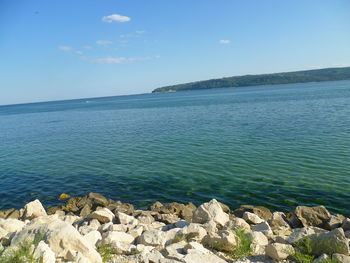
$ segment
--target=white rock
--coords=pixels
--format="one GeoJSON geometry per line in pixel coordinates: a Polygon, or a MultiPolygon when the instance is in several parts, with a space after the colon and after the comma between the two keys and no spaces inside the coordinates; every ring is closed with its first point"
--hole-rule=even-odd
{"type": "Polygon", "coordinates": [[[180,260],[183,258],[184,258],[184,248],[187,243],[186,241],[179,241],[181,242],[174,243],[169,245],[165,247],[163,255],[167,258],[173,259],[180,260]]]}
{"type": "Polygon", "coordinates": [[[226,263],[226,261],[224,260],[212,253],[204,253],[198,250],[192,249],[188,249],[187,252],[188,254],[181,260],[186,263],[226,263]]]}
{"type": "Polygon", "coordinates": [[[106,235],[103,236],[103,243],[109,244],[110,243],[117,242],[130,244],[134,241],[134,237],[131,235],[123,232],[115,231],[109,231],[111,232],[107,232],[106,235]]]}
{"type": "Polygon", "coordinates": [[[30,241],[40,236],[50,247],[57,257],[65,258],[68,250],[81,252],[83,256],[90,260],[93,263],[101,263],[102,261],[101,257],[95,249],[95,248],[88,243],[79,233],[73,226],[63,221],[58,219],[59,220],[48,223],[42,224],[26,225],[21,231],[16,234],[11,241],[11,247],[16,245],[24,240],[30,241]]]}
{"type": "Polygon", "coordinates": [[[103,239],[102,238],[102,237],[99,231],[95,230],[91,231],[85,235],[84,236],[85,240],[91,244],[91,245],[95,247],[97,242],[103,239]]]}
{"type": "Polygon", "coordinates": [[[332,259],[342,263],[350,263],[350,256],[342,255],[344,254],[335,253],[332,255],[332,259]]]}
{"type": "Polygon", "coordinates": [[[117,219],[121,225],[122,224],[127,225],[127,224],[136,225],[138,224],[138,220],[133,217],[121,212],[117,212],[117,219]]]}
{"type": "Polygon", "coordinates": [[[292,245],[286,244],[277,243],[273,243],[266,246],[265,251],[266,255],[278,261],[283,260],[290,256],[294,254],[294,249],[292,245]]]}
{"type": "Polygon", "coordinates": [[[134,228],[129,230],[127,233],[131,235],[135,238],[139,236],[143,233],[143,226],[137,226],[134,228]]]}
{"type": "Polygon", "coordinates": [[[250,226],[244,219],[236,217],[237,218],[233,218],[230,222],[230,226],[231,224],[234,229],[238,229],[239,228],[244,229],[245,232],[249,232],[251,231],[251,227],[250,226]]]}
{"type": "Polygon", "coordinates": [[[330,257],[326,254],[323,254],[317,258],[313,260],[313,263],[319,263],[328,262],[329,258],[330,257]]]}
{"type": "Polygon", "coordinates": [[[197,250],[201,252],[207,254],[208,254],[212,253],[201,244],[197,242],[189,242],[184,248],[184,252],[187,253],[189,252],[187,251],[191,249],[193,250],[197,250]]]}
{"type": "Polygon", "coordinates": [[[266,221],[264,222],[263,222],[259,224],[252,226],[252,231],[262,232],[262,233],[268,237],[272,237],[273,235],[272,229],[271,229],[269,225],[266,221]]]}
{"type": "Polygon", "coordinates": [[[59,217],[61,220],[70,224],[73,225],[73,223],[77,222],[82,219],[81,217],[73,215],[66,215],[62,217],[59,217]]]}
{"type": "Polygon", "coordinates": [[[348,255],[350,254],[349,241],[345,236],[344,232],[342,228],[337,228],[333,230],[332,231],[318,234],[314,234],[310,236],[311,242],[311,246],[315,255],[320,255],[324,253],[329,254],[333,253],[337,253],[341,254],[348,255]]]}
{"type": "Polygon", "coordinates": [[[28,224],[40,224],[49,223],[57,220],[60,217],[56,214],[54,214],[52,215],[42,216],[35,218],[31,220],[30,220],[28,224]]]}
{"type": "Polygon", "coordinates": [[[160,230],[155,229],[153,230],[145,231],[142,235],[138,237],[138,243],[145,245],[154,246],[164,246],[164,245],[166,241],[166,233],[160,230]]]}
{"type": "Polygon", "coordinates": [[[38,199],[28,203],[24,206],[23,217],[23,219],[31,219],[42,216],[46,216],[47,214],[44,208],[41,203],[38,199]]]}
{"type": "Polygon", "coordinates": [[[305,227],[298,229],[294,229],[292,233],[288,236],[287,241],[288,243],[293,244],[297,242],[303,238],[309,236],[313,235],[311,234],[320,233],[326,232],[328,231],[315,227],[305,227]]]}
{"type": "Polygon", "coordinates": [[[268,244],[268,239],[262,232],[258,232],[254,231],[247,234],[250,238],[251,237],[252,242],[251,245],[252,250],[255,255],[262,254],[264,254],[266,244],[267,246],[268,244]]]}
{"type": "MultiPolygon", "coordinates": [[[[16,232],[21,231],[25,224],[21,221],[16,219],[1,219],[0,217],[0,234],[1,236],[1,231],[2,233],[9,232],[16,232]],[[4,230],[2,231],[1,230],[2,228],[4,230]]],[[[3,235],[5,236],[7,233],[3,235]]]]}
{"type": "Polygon", "coordinates": [[[208,234],[212,234],[216,233],[218,229],[217,230],[216,224],[215,222],[211,220],[211,221],[208,222],[202,225],[202,227],[206,230],[208,234]]]}
{"type": "Polygon", "coordinates": [[[101,224],[97,219],[93,219],[89,221],[88,225],[94,229],[94,230],[98,230],[101,225],[101,224]]]}
{"type": "Polygon", "coordinates": [[[84,225],[80,227],[79,228],[78,230],[80,234],[84,236],[85,235],[91,232],[91,231],[95,231],[95,229],[87,225],[84,225]]]}
{"type": "Polygon", "coordinates": [[[4,230],[1,226],[0,228],[0,240],[8,234],[8,231],[4,230]]]}
{"type": "Polygon", "coordinates": [[[181,229],[180,228],[179,234],[186,235],[187,235],[191,233],[198,236],[195,236],[193,239],[197,241],[201,241],[203,238],[203,237],[207,235],[207,231],[203,228],[201,224],[194,223],[190,223],[189,225],[181,229]]]}
{"type": "Polygon", "coordinates": [[[105,223],[112,222],[114,218],[114,215],[109,209],[105,208],[101,208],[103,209],[97,210],[88,215],[87,218],[96,219],[101,223],[105,223]]]}
{"type": "Polygon", "coordinates": [[[213,199],[211,201],[203,204],[196,209],[193,214],[192,221],[192,222],[197,223],[203,223],[201,224],[211,221],[209,220],[213,220],[216,224],[221,224],[219,225],[224,226],[229,220],[229,215],[223,211],[222,207],[221,206],[217,200],[213,199]]]}
{"type": "Polygon", "coordinates": [[[34,254],[33,254],[36,259],[41,259],[40,263],[55,263],[56,261],[55,254],[51,249],[44,241],[40,241],[37,246],[35,250],[34,249],[34,254]]]}
{"type": "Polygon", "coordinates": [[[256,244],[260,246],[264,246],[268,245],[269,241],[268,243],[268,238],[261,232],[253,231],[253,232],[246,234],[252,238],[252,243],[256,244]]]}
{"type": "Polygon", "coordinates": [[[260,217],[253,213],[245,211],[243,215],[243,219],[248,223],[253,224],[259,224],[264,222],[265,221],[260,218],[260,217]]]}

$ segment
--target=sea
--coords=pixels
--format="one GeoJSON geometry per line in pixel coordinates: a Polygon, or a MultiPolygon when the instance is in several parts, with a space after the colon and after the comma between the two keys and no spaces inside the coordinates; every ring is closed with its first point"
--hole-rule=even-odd
{"type": "Polygon", "coordinates": [[[168,93],[107,97],[0,106],[0,209],[19,208],[34,199],[40,199],[46,207],[63,204],[57,197],[63,192],[75,197],[85,195],[89,192],[97,192],[113,199],[131,203],[140,208],[144,208],[155,202],[192,202],[197,205],[214,198],[228,205],[233,209],[243,204],[266,206],[273,210],[292,211],[298,205],[325,205],[331,212],[350,214],[350,81],[327,82],[244,87],[186,91],[168,93]]]}

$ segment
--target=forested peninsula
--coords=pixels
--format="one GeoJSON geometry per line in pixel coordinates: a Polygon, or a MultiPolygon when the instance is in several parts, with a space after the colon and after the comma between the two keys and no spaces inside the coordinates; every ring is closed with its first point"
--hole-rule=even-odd
{"type": "Polygon", "coordinates": [[[254,86],[261,85],[285,84],[294,83],[319,82],[323,81],[350,80],[350,67],[343,67],[341,68],[327,68],[321,69],[290,72],[275,73],[271,74],[248,75],[228,77],[187,83],[161,87],[152,91],[152,93],[168,92],[172,92],[188,90],[223,88],[234,87],[254,86]]]}

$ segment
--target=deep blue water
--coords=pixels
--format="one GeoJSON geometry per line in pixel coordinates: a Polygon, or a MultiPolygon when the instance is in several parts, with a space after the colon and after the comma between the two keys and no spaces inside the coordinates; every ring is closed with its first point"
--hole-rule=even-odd
{"type": "Polygon", "coordinates": [[[63,192],[73,195],[84,195],[90,191],[100,192],[111,198],[132,203],[140,207],[144,207],[157,200],[164,202],[174,201],[199,203],[215,197],[234,208],[242,204],[264,205],[274,209],[289,210],[300,204],[307,205],[323,204],[335,212],[350,213],[350,81],[248,87],[193,91],[162,94],[148,94],[4,106],[0,106],[0,209],[22,206],[28,201],[38,197],[46,205],[58,205],[57,196],[63,192]]]}

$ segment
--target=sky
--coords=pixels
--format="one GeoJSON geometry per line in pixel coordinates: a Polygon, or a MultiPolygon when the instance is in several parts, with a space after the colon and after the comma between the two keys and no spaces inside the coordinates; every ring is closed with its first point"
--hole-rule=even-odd
{"type": "Polygon", "coordinates": [[[37,0],[0,0],[0,105],[45,101],[146,93],[162,86],[201,80],[246,74],[270,73],[329,67],[350,66],[350,0],[194,0],[61,0],[57,1],[37,0]]]}

